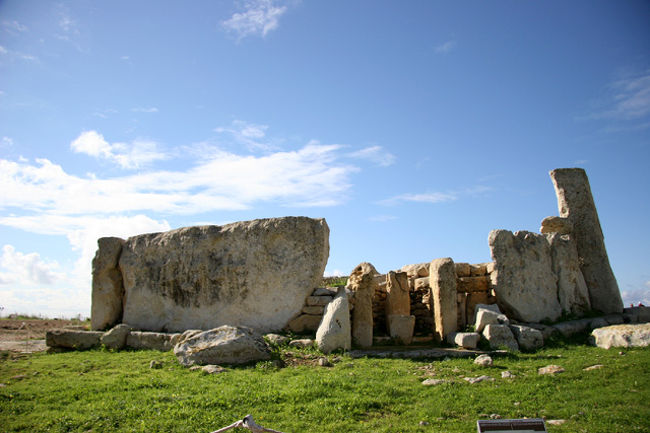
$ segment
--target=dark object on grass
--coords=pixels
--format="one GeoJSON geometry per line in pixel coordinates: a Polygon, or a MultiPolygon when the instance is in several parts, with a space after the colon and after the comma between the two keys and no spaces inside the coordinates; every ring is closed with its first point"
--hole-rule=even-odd
{"type": "Polygon", "coordinates": [[[544,420],[540,418],[534,419],[522,419],[478,420],[477,423],[477,432],[480,433],[490,432],[495,433],[516,432],[523,433],[547,432],[544,420]]]}

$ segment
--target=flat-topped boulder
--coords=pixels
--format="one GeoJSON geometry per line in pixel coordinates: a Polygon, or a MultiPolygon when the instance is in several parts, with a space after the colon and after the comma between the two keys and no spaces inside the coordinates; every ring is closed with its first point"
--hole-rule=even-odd
{"type": "Polygon", "coordinates": [[[282,329],[290,319],[301,311],[306,297],[320,283],[329,253],[329,229],[325,220],[302,217],[284,217],[241,222],[220,226],[213,225],[183,228],[161,233],[144,234],[128,238],[123,244],[119,260],[124,290],[124,302],[123,321],[138,329],[153,331],[183,331],[187,329],[212,329],[223,325],[248,326],[259,332],[265,332],[282,329]]]}

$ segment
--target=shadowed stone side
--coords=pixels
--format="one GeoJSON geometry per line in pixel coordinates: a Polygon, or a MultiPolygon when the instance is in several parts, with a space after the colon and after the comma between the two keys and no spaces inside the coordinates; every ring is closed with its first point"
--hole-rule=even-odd
{"type": "Polygon", "coordinates": [[[220,226],[204,226],[183,228],[162,233],[143,234],[126,240],[119,262],[123,277],[125,292],[123,321],[138,329],[157,331],[183,331],[187,329],[210,329],[224,325],[247,326],[259,332],[265,332],[282,329],[290,319],[301,311],[305,299],[320,282],[329,255],[329,229],[325,220],[302,217],[284,217],[241,222],[220,226]]]}
{"type": "Polygon", "coordinates": [[[118,263],[125,240],[115,237],[103,237],[98,240],[98,249],[92,263],[92,284],[91,307],[91,329],[96,330],[107,329],[121,321],[123,312],[123,286],[122,275],[118,267],[118,263]]]}
{"type": "Polygon", "coordinates": [[[565,168],[550,171],[550,175],[556,191],[560,216],[567,218],[573,227],[572,234],[576,243],[578,254],[581,260],[581,270],[589,291],[591,307],[596,310],[606,313],[619,313],[623,311],[623,305],[618,285],[610,265],[597,212],[586,173],[583,169],[575,168],[565,168]]]}

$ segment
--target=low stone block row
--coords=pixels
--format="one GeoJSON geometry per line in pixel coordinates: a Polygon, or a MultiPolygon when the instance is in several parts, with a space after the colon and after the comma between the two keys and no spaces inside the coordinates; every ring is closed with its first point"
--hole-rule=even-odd
{"type": "Polygon", "coordinates": [[[117,350],[126,348],[137,349],[147,349],[163,351],[170,351],[178,341],[181,335],[180,333],[169,333],[134,331],[129,325],[121,324],[106,332],[96,331],[86,331],[63,329],[50,330],[46,332],[46,345],[53,350],[84,350],[103,345],[108,348],[117,350]]]}
{"type": "Polygon", "coordinates": [[[292,332],[300,334],[316,332],[323,316],[326,306],[330,303],[337,292],[337,288],[333,287],[326,287],[324,288],[315,288],[311,295],[306,298],[305,303],[300,313],[288,322],[285,329],[292,332]]]}

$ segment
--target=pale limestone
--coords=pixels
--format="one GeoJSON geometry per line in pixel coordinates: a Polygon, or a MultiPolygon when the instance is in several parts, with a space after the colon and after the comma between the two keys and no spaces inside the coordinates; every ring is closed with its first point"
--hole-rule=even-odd
{"type": "Polygon", "coordinates": [[[270,359],[271,355],[269,348],[262,338],[250,328],[244,327],[222,326],[195,335],[174,347],[174,353],[180,363],[185,366],[197,365],[242,364],[253,361],[266,360],[270,359]]]}
{"type": "Polygon", "coordinates": [[[604,238],[586,172],[582,169],[576,168],[555,169],[550,173],[556,192],[560,216],[567,218],[573,227],[572,232],[581,262],[581,270],[588,288],[592,308],[605,313],[622,313],[623,305],[618,285],[610,265],[604,242],[604,238]]]}
{"type": "Polygon", "coordinates": [[[451,258],[441,258],[431,262],[429,271],[435,327],[434,332],[434,338],[438,341],[444,341],[447,334],[457,331],[457,319],[456,273],[454,263],[451,258]]]}
{"type": "Polygon", "coordinates": [[[520,349],[529,350],[536,350],[544,346],[544,340],[542,332],[534,328],[521,325],[510,325],[510,329],[515,337],[520,349]]]}
{"type": "Polygon", "coordinates": [[[167,232],[141,235],[129,238],[123,247],[119,263],[123,277],[125,292],[124,321],[140,329],[153,330],[183,331],[189,328],[211,329],[225,324],[248,326],[262,332],[282,329],[302,308],[305,299],[321,281],[329,252],[329,230],[324,219],[314,219],[303,217],[288,217],[248,221],[219,226],[188,227],[167,232]]]}
{"type": "Polygon", "coordinates": [[[553,271],[549,243],[544,235],[523,231],[513,233],[506,230],[493,230],[489,236],[489,241],[492,257],[496,265],[496,270],[492,274],[496,280],[495,290],[499,307],[508,317],[525,322],[540,322],[544,320],[556,320],[562,313],[562,308],[558,301],[557,277],[553,271]]]}
{"type": "Polygon", "coordinates": [[[129,324],[119,324],[103,334],[100,340],[101,344],[107,348],[116,350],[123,349],[126,345],[127,336],[131,332],[132,328],[129,324]]]}
{"type": "Polygon", "coordinates": [[[340,288],[335,298],[327,306],[324,314],[316,333],[316,344],[320,351],[327,354],[335,350],[350,350],[351,346],[351,329],[348,297],[344,288],[340,288]]]}
{"type": "Polygon", "coordinates": [[[86,331],[59,329],[54,329],[46,332],[46,343],[47,347],[83,350],[91,348],[100,345],[100,339],[103,333],[98,331],[86,331]]]}
{"type": "Polygon", "coordinates": [[[460,347],[467,349],[475,349],[480,341],[480,334],[476,332],[456,332],[447,335],[447,342],[450,344],[454,344],[460,347]]]}
{"type": "Polygon", "coordinates": [[[561,235],[557,233],[552,233],[546,235],[548,241],[550,245],[552,268],[558,279],[558,299],[564,313],[579,316],[579,317],[591,309],[588,289],[581,271],[579,259],[575,243],[569,235],[561,235]]]}
{"type": "Polygon", "coordinates": [[[391,271],[386,274],[386,289],[387,293],[386,304],[386,316],[395,315],[410,315],[410,300],[407,274],[404,272],[395,272],[391,271]]]}
{"type": "Polygon", "coordinates": [[[572,229],[572,225],[568,218],[561,217],[555,216],[549,216],[542,220],[540,229],[540,233],[547,234],[556,233],[560,235],[567,235],[571,233],[572,229]]]}
{"type": "Polygon", "coordinates": [[[91,323],[91,329],[98,330],[109,328],[121,321],[123,312],[123,289],[122,275],[118,267],[119,259],[125,240],[115,237],[103,237],[98,240],[98,248],[92,263],[91,323]]]}
{"type": "Polygon", "coordinates": [[[508,325],[502,324],[488,324],[483,331],[483,335],[492,349],[498,349],[504,347],[512,351],[518,351],[519,347],[515,338],[508,325]]]}
{"type": "Polygon", "coordinates": [[[372,264],[364,262],[355,267],[348,280],[347,288],[352,292],[354,307],[352,315],[352,342],[356,345],[363,348],[372,346],[373,338],[373,322],[372,299],[375,292],[378,288],[378,282],[376,276],[378,273],[372,264]]]}
{"type": "Polygon", "coordinates": [[[387,319],[390,337],[394,339],[399,343],[407,345],[411,343],[415,324],[415,316],[411,315],[404,315],[394,314],[388,316],[387,319]]]}
{"type": "Polygon", "coordinates": [[[650,323],[642,324],[613,325],[596,329],[592,331],[590,339],[592,344],[605,349],[613,347],[645,347],[650,345],[650,323]]]}
{"type": "Polygon", "coordinates": [[[169,351],[174,347],[173,340],[174,336],[181,334],[174,334],[154,332],[131,331],[127,336],[126,341],[126,346],[133,349],[139,349],[165,351],[169,351]]]}

